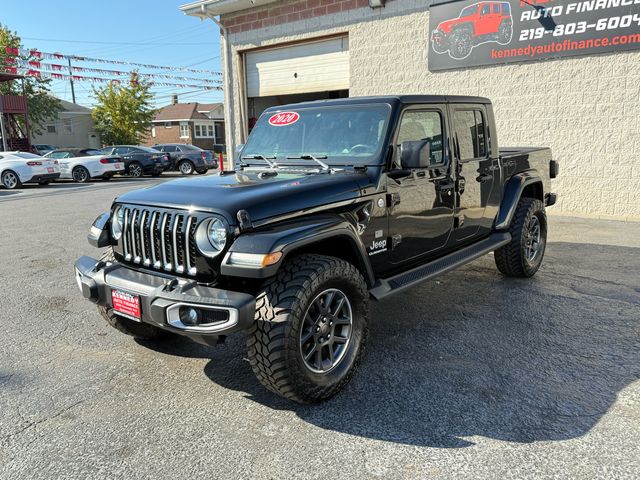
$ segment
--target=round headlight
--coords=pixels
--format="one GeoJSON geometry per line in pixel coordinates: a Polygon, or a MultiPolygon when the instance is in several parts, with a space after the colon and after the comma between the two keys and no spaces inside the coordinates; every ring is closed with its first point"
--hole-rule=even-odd
{"type": "Polygon", "coordinates": [[[220,218],[213,218],[203,222],[198,228],[196,235],[196,244],[201,253],[209,257],[215,257],[224,249],[227,239],[227,226],[220,218]]]}
{"type": "Polygon", "coordinates": [[[121,207],[117,207],[112,216],[111,223],[111,231],[113,239],[118,240],[122,237],[122,231],[124,220],[124,209],[121,207]]]}

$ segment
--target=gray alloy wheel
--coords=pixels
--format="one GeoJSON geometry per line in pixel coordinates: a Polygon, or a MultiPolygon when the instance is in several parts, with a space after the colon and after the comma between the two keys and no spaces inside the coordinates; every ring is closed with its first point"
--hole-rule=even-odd
{"type": "Polygon", "coordinates": [[[184,175],[189,175],[193,173],[195,169],[193,163],[188,160],[184,160],[180,162],[178,167],[181,174],[184,175]]]}
{"type": "Polygon", "coordinates": [[[85,167],[81,166],[77,166],[72,170],[72,174],[73,180],[79,183],[85,183],[89,181],[90,180],[90,176],[89,172],[85,167]]]}
{"type": "Polygon", "coordinates": [[[21,183],[16,173],[10,170],[6,170],[2,175],[1,181],[3,186],[7,189],[13,189],[20,188],[22,184],[21,183]]]}
{"type": "Polygon", "coordinates": [[[300,349],[306,368],[315,373],[327,373],[335,368],[341,361],[348,348],[351,337],[353,317],[351,305],[346,295],[340,289],[330,288],[320,293],[310,304],[305,314],[300,334],[300,349]]]}
{"type": "Polygon", "coordinates": [[[540,221],[537,214],[532,215],[526,228],[525,237],[525,258],[528,263],[533,264],[542,248],[543,243],[541,237],[541,228],[540,221]]]}
{"type": "Polygon", "coordinates": [[[128,170],[128,174],[132,177],[138,178],[143,176],[143,171],[142,167],[139,162],[133,162],[129,165],[128,170]]]}

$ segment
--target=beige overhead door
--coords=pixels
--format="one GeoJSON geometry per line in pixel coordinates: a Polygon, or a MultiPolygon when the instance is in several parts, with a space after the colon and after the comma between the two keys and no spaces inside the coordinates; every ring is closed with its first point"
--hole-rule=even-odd
{"type": "Polygon", "coordinates": [[[340,37],[249,52],[245,53],[246,79],[247,98],[341,90],[349,89],[349,59],[348,36],[340,37]]]}

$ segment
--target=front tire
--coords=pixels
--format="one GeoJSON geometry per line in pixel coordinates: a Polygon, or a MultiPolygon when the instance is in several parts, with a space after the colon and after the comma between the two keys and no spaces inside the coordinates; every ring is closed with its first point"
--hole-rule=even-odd
{"type": "Polygon", "coordinates": [[[472,35],[470,31],[466,29],[460,29],[454,32],[451,37],[449,51],[452,58],[457,59],[462,59],[468,56],[472,49],[472,35]]]}
{"type": "Polygon", "coordinates": [[[140,163],[138,162],[133,162],[129,165],[128,170],[129,177],[130,176],[136,178],[141,178],[143,175],[143,169],[140,163]]]}
{"type": "Polygon", "coordinates": [[[198,169],[197,168],[196,173],[201,175],[203,174],[206,174],[208,172],[208,168],[203,168],[205,169],[198,169]]]}
{"type": "Polygon", "coordinates": [[[82,183],[86,183],[91,179],[90,174],[88,170],[84,167],[82,166],[76,166],[72,171],[72,177],[75,182],[82,183]]]}
{"type": "Polygon", "coordinates": [[[2,175],[0,179],[2,184],[5,188],[9,190],[21,188],[22,184],[17,174],[11,170],[7,170],[2,173],[2,175]]]}
{"type": "Polygon", "coordinates": [[[249,334],[247,344],[250,363],[257,378],[267,389],[283,397],[299,403],[314,403],[326,400],[338,393],[349,381],[357,368],[364,350],[368,332],[369,304],[367,287],[363,277],[356,267],[345,261],[334,257],[318,255],[301,255],[290,260],[283,265],[277,275],[257,296],[256,320],[249,334]]]}
{"type": "MultiPolygon", "coordinates": [[[[169,333],[151,325],[144,323],[138,322],[121,317],[114,313],[112,307],[98,305],[97,308],[100,314],[108,324],[120,332],[141,340],[157,340],[168,336],[169,333]]],[[[110,248],[101,258],[102,261],[109,262],[114,262],[115,258],[112,250],[110,248]]]]}
{"type": "Polygon", "coordinates": [[[494,258],[498,270],[506,276],[526,278],[531,277],[538,271],[542,262],[546,248],[547,226],[547,220],[544,205],[540,200],[531,198],[522,198],[517,207],[509,231],[512,237],[511,242],[495,251],[494,258]]]}

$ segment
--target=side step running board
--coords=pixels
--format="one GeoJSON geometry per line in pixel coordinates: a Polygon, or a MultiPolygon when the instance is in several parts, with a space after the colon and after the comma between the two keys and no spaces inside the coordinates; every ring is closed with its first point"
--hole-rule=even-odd
{"type": "Polygon", "coordinates": [[[497,249],[505,245],[511,241],[511,237],[510,233],[502,232],[492,234],[490,237],[442,257],[433,261],[397,275],[386,279],[379,280],[369,292],[374,299],[379,300],[396,293],[403,291],[424,281],[432,279],[451,270],[455,269],[465,264],[497,249]]]}

